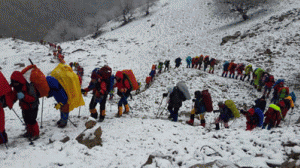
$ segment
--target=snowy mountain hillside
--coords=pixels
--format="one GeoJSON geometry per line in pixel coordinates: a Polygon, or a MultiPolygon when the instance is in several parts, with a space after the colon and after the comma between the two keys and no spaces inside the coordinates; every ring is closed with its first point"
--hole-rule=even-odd
{"type": "MultiPolygon", "coordinates": [[[[264,130],[257,128],[252,131],[246,131],[246,118],[242,116],[229,122],[229,130],[222,126],[220,131],[216,131],[214,121],[219,113],[209,113],[205,114],[206,122],[206,128],[199,126],[200,121],[196,119],[194,127],[184,123],[189,119],[193,104],[191,100],[185,101],[179,111],[179,122],[172,122],[167,120],[168,114],[166,107],[166,99],[162,99],[162,94],[167,92],[167,87],[176,85],[178,81],[185,81],[192,96],[196,90],[208,89],[212,97],[214,109],[217,109],[218,102],[230,99],[234,101],[239,109],[247,110],[254,104],[254,100],[262,96],[249,82],[221,77],[223,62],[233,60],[238,63],[252,64],[254,68],[260,67],[274,75],[276,79],[283,78],[292,91],[299,97],[299,55],[299,46],[300,2],[291,0],[282,2],[273,8],[265,10],[263,14],[253,14],[252,20],[244,21],[229,19],[222,19],[213,13],[214,8],[210,0],[161,0],[154,5],[149,16],[144,17],[138,9],[133,21],[126,25],[118,27],[121,23],[117,21],[109,21],[103,29],[105,33],[96,39],[86,37],[76,41],[61,43],[66,63],[73,62],[78,62],[84,69],[82,88],[87,87],[90,81],[91,73],[93,69],[107,64],[112,68],[114,73],[119,70],[132,69],[138,81],[142,84],[140,94],[133,93],[133,99],[129,99],[130,113],[119,118],[114,117],[117,112],[119,98],[116,94],[112,101],[108,101],[106,105],[106,117],[103,123],[98,122],[96,127],[101,126],[102,132],[102,145],[90,149],[74,140],[85,129],[84,125],[90,115],[89,110],[89,104],[92,94],[88,94],[84,99],[85,105],[70,112],[70,119],[77,127],[69,122],[66,128],[57,128],[56,121],[60,118],[59,113],[54,107],[55,102],[53,98],[41,100],[38,121],[44,127],[40,129],[40,138],[30,145],[28,140],[19,137],[24,131],[24,127],[12,110],[5,109],[5,126],[9,141],[7,150],[4,145],[0,145],[0,167],[198,167],[204,166],[211,167],[269,167],[282,165],[285,161],[289,161],[296,165],[300,165],[299,159],[300,151],[300,131],[299,124],[295,124],[299,117],[299,100],[295,104],[295,109],[288,112],[286,120],[281,123],[281,127],[270,130],[264,130]],[[190,56],[198,56],[202,54],[215,58],[219,61],[214,74],[202,70],[186,68],[185,57],[190,56]],[[145,78],[149,75],[152,65],[167,59],[171,60],[171,69],[156,76],[154,81],[149,88],[145,89],[145,78]],[[180,68],[174,69],[174,60],[179,56],[184,60],[180,68]]],[[[1,71],[9,81],[13,71],[22,69],[29,64],[28,57],[48,76],[57,65],[59,60],[54,59],[48,46],[11,39],[0,39],[1,62],[0,67],[1,71]]],[[[21,117],[21,110],[17,103],[13,108],[21,117]]],[[[93,129],[85,132],[90,134],[93,129]]],[[[268,99],[267,105],[271,104],[268,99]]]]}

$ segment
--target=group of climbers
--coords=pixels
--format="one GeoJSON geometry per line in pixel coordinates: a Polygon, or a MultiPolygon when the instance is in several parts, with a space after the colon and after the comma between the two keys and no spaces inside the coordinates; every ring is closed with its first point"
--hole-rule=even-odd
{"type": "Polygon", "coordinates": [[[192,58],[191,56],[188,56],[186,59],[187,64],[187,68],[193,68],[198,69],[200,70],[203,62],[204,64],[204,70],[205,72],[208,67],[208,65],[210,66],[209,71],[209,73],[214,73],[214,67],[217,63],[217,60],[214,58],[209,59],[209,57],[207,54],[205,57],[202,55],[198,56],[192,58]],[[190,66],[191,65],[193,66],[190,66]]]}
{"type": "Polygon", "coordinates": [[[165,66],[164,69],[164,71],[169,70],[170,62],[170,60],[165,60],[165,62],[161,62],[161,60],[158,64],[158,65],[153,64],[151,68],[151,70],[148,77],[147,76],[145,81],[146,83],[145,87],[148,88],[149,88],[151,82],[153,82],[155,77],[157,74],[161,74],[163,69],[163,66],[165,66]],[[158,68],[158,73],[156,73],[156,71],[158,68]]]}

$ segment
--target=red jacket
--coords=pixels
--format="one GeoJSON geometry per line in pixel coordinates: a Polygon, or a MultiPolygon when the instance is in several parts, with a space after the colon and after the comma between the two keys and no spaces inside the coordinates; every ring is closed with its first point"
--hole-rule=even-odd
{"type": "MultiPolygon", "coordinates": [[[[19,99],[19,104],[22,110],[28,110],[32,108],[32,103],[33,103],[39,99],[34,97],[34,96],[29,95],[27,86],[28,82],[26,80],[23,76],[21,72],[15,70],[11,76],[11,80],[13,80],[18,82],[23,85],[22,86],[21,92],[24,94],[24,98],[20,100],[19,99]]],[[[13,102],[17,101],[17,91],[15,89],[13,90],[12,99],[15,101],[13,102]]]]}
{"type": "Polygon", "coordinates": [[[277,121],[277,122],[281,120],[281,116],[279,111],[274,110],[273,108],[269,108],[265,114],[266,119],[265,120],[266,123],[268,123],[272,120],[273,122],[277,121]]]}
{"type": "Polygon", "coordinates": [[[128,80],[126,79],[124,79],[124,75],[123,74],[121,71],[118,71],[115,76],[115,77],[120,78],[120,80],[116,82],[117,83],[113,86],[118,88],[118,95],[122,96],[122,94],[125,94],[125,96],[129,96],[131,89],[132,89],[130,84],[128,80]]]}

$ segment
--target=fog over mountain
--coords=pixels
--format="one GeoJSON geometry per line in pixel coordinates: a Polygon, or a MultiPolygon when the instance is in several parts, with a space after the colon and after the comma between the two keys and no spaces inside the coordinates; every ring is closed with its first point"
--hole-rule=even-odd
{"type": "MultiPolygon", "coordinates": [[[[37,41],[41,39],[52,41],[59,41],[58,36],[64,35],[67,33],[73,32],[73,38],[81,33],[84,34],[91,32],[86,27],[89,22],[97,15],[101,15],[100,13],[108,13],[115,7],[119,0],[114,1],[108,0],[0,0],[0,35],[7,37],[14,35],[18,38],[28,41],[37,41]],[[59,32],[60,30],[68,26],[69,28],[63,32],[59,32]]],[[[69,39],[63,39],[69,41],[71,37],[64,37],[69,39]]],[[[100,19],[100,16],[97,18],[100,19]]]]}

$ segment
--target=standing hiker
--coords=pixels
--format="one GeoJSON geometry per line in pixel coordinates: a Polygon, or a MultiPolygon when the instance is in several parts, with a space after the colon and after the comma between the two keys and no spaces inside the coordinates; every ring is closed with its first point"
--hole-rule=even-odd
{"type": "Polygon", "coordinates": [[[127,99],[130,95],[131,90],[133,89],[130,83],[132,83],[131,82],[127,75],[125,74],[121,71],[117,71],[115,77],[116,81],[117,81],[114,87],[117,87],[118,89],[117,93],[120,97],[120,99],[118,103],[118,112],[116,116],[119,117],[121,117],[123,112],[123,107],[122,107],[124,104],[125,110],[124,114],[129,114],[129,107],[127,99]]]}
{"type": "Polygon", "coordinates": [[[239,63],[241,64],[238,64],[236,69],[237,73],[236,77],[235,78],[235,79],[239,78],[237,77],[240,76],[240,80],[244,79],[243,78],[243,72],[245,68],[245,65],[243,63],[239,63]]]}
{"type": "Polygon", "coordinates": [[[265,77],[264,81],[263,81],[265,85],[264,89],[263,96],[266,96],[266,98],[269,98],[269,95],[271,91],[272,87],[275,83],[274,76],[269,74],[267,75],[269,76],[265,77]]]}
{"type": "Polygon", "coordinates": [[[237,65],[238,64],[234,63],[233,59],[230,64],[229,62],[229,66],[228,69],[230,73],[229,76],[229,78],[234,78],[235,74],[235,70],[237,65]]]}
{"type": "MultiPolygon", "coordinates": [[[[186,59],[187,64],[187,68],[191,68],[192,59],[191,56],[188,56],[186,59]]],[[[193,65],[192,66],[193,68],[193,65]]]]}
{"type": "Polygon", "coordinates": [[[96,108],[95,108],[98,103],[100,104],[100,115],[99,122],[100,122],[104,121],[106,113],[105,111],[106,101],[111,88],[112,88],[111,85],[113,85],[113,78],[111,74],[113,70],[108,66],[106,65],[101,68],[97,68],[93,70],[91,78],[91,80],[88,87],[84,89],[81,89],[82,93],[86,94],[91,90],[93,90],[93,95],[89,105],[90,112],[92,117],[96,119],[98,118],[98,114],[96,108]]]}
{"type": "Polygon", "coordinates": [[[159,75],[162,71],[163,66],[163,62],[159,62],[158,69],[158,73],[159,75]]]}
{"type": "Polygon", "coordinates": [[[207,54],[204,58],[204,70],[205,72],[209,64],[209,56],[207,54]]]}
{"type": "Polygon", "coordinates": [[[200,70],[204,59],[204,57],[201,53],[198,63],[199,67],[198,69],[200,70]]]}
{"type": "Polygon", "coordinates": [[[215,58],[211,58],[210,62],[210,66],[209,73],[215,74],[214,73],[214,67],[216,64],[216,59],[215,58]]]}
{"type": "Polygon", "coordinates": [[[164,63],[165,66],[164,71],[169,70],[170,60],[166,60],[164,63]]]}
{"type": "Polygon", "coordinates": [[[39,138],[39,128],[38,124],[36,120],[38,112],[39,101],[38,97],[37,92],[33,85],[29,84],[24,77],[21,72],[17,71],[14,71],[11,76],[11,85],[13,88],[13,100],[15,101],[19,100],[19,104],[22,110],[22,115],[26,125],[26,133],[22,135],[24,136],[22,137],[30,138],[31,140],[35,140],[39,138]]]}

